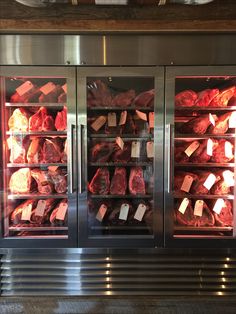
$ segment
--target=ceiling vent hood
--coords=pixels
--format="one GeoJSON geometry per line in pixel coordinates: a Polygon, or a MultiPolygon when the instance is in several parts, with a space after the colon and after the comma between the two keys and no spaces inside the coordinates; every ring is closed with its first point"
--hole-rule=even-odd
{"type": "MultiPolygon", "coordinates": [[[[45,7],[51,4],[71,4],[75,5],[84,4],[108,5],[127,5],[127,4],[132,1],[127,0],[14,0],[17,2],[27,6],[34,7],[45,7]]],[[[213,0],[158,0],[154,0],[152,4],[152,1],[148,1],[148,5],[153,5],[157,4],[158,5],[175,4],[196,5],[200,5],[209,3],[215,1],[213,0]]],[[[135,0],[137,1],[133,1],[136,4],[140,4],[145,5],[145,1],[139,0],[135,0]]]]}

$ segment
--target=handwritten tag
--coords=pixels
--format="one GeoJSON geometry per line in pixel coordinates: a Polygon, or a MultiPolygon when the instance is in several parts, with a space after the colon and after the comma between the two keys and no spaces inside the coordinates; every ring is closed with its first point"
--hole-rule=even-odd
{"type": "Polygon", "coordinates": [[[212,186],[213,186],[216,181],[216,177],[215,175],[211,173],[212,174],[209,174],[203,185],[205,187],[206,187],[207,190],[210,190],[212,186]]]}
{"type": "Polygon", "coordinates": [[[47,95],[51,92],[56,88],[56,85],[52,82],[48,82],[48,83],[41,87],[40,90],[44,95],[47,95]]]}
{"type": "Polygon", "coordinates": [[[208,139],[207,144],[207,155],[212,156],[213,154],[213,141],[210,139],[208,139]]]}
{"type": "Polygon", "coordinates": [[[122,204],[120,209],[119,218],[120,220],[124,220],[126,221],[128,216],[129,208],[129,204],[122,204]]]}
{"type": "Polygon", "coordinates": [[[48,170],[54,172],[58,169],[58,166],[48,166],[48,170]]]}
{"type": "Polygon", "coordinates": [[[106,116],[99,116],[91,125],[92,128],[96,131],[97,131],[105,124],[107,120],[106,116]]]}
{"type": "Polygon", "coordinates": [[[225,144],[225,157],[230,158],[232,158],[233,153],[232,152],[232,144],[230,142],[226,141],[225,144]]]}
{"type": "Polygon", "coordinates": [[[32,204],[30,204],[25,207],[24,208],[22,212],[21,219],[22,220],[30,220],[31,218],[32,208],[32,204]]]}
{"type": "Polygon", "coordinates": [[[189,158],[199,146],[201,144],[197,141],[192,142],[190,145],[189,145],[185,151],[185,153],[189,158]]]}
{"type": "Polygon", "coordinates": [[[10,149],[12,149],[13,141],[13,137],[11,136],[7,139],[7,143],[8,149],[12,150],[10,149]]]}
{"type": "Polygon", "coordinates": [[[46,201],[44,200],[39,200],[37,206],[35,210],[35,214],[36,216],[40,216],[43,217],[45,211],[46,205],[46,201]]]}
{"type": "Polygon", "coordinates": [[[194,215],[196,216],[200,216],[201,218],[203,211],[203,207],[204,203],[203,200],[198,200],[195,202],[194,211],[194,215]]]}
{"type": "Polygon", "coordinates": [[[17,88],[16,87],[16,92],[21,96],[22,96],[26,93],[30,91],[34,86],[30,81],[27,81],[25,82],[17,88]]]}
{"type": "Polygon", "coordinates": [[[154,112],[150,112],[149,115],[149,126],[150,128],[154,128],[154,112]]]}
{"type": "Polygon", "coordinates": [[[236,128],[236,111],[235,111],[231,113],[229,120],[229,128],[236,128]]]}
{"type": "Polygon", "coordinates": [[[182,213],[183,214],[184,214],[189,204],[189,199],[188,198],[184,198],[181,203],[178,209],[178,211],[182,213]]]}
{"type": "Polygon", "coordinates": [[[117,137],[116,139],[116,143],[120,148],[122,151],[124,147],[124,142],[121,137],[117,137]]]}
{"type": "Polygon", "coordinates": [[[65,83],[62,87],[63,91],[67,94],[67,83],[65,83]]]}
{"type": "Polygon", "coordinates": [[[138,110],[136,110],[136,113],[138,117],[142,120],[147,121],[147,114],[142,112],[138,110]]]}
{"type": "Polygon", "coordinates": [[[224,199],[221,199],[221,198],[217,200],[213,208],[213,211],[219,215],[221,211],[225,204],[224,199]]]}
{"type": "Polygon", "coordinates": [[[134,158],[139,158],[140,156],[140,142],[134,141],[132,143],[131,153],[131,157],[134,158]]]}
{"type": "Polygon", "coordinates": [[[120,117],[119,125],[124,125],[126,123],[127,117],[127,111],[122,111],[120,117]]]}
{"type": "Polygon", "coordinates": [[[150,158],[154,158],[154,145],[153,141],[150,141],[146,143],[147,157],[150,158]]]}
{"type": "Polygon", "coordinates": [[[234,174],[233,172],[229,170],[225,170],[224,172],[223,170],[223,176],[224,180],[228,187],[234,186],[235,184],[234,178],[234,174]]]}
{"type": "Polygon", "coordinates": [[[186,175],[184,178],[182,185],[180,189],[180,190],[188,193],[190,189],[193,182],[193,177],[189,175],[186,175]]]}
{"type": "Polygon", "coordinates": [[[142,221],[144,215],[147,209],[146,205],[142,204],[139,204],[139,205],[135,213],[134,218],[135,219],[139,221],[142,221]]]}
{"type": "Polygon", "coordinates": [[[108,113],[108,126],[111,127],[116,127],[117,125],[116,117],[116,113],[108,113]]]}
{"type": "Polygon", "coordinates": [[[214,117],[210,112],[209,115],[209,120],[214,127],[215,125],[215,121],[214,117]]]}
{"type": "Polygon", "coordinates": [[[56,219],[61,220],[63,221],[65,218],[66,213],[68,208],[68,204],[66,203],[60,203],[59,207],[56,214],[56,219]]]}
{"type": "Polygon", "coordinates": [[[104,204],[102,204],[99,209],[97,213],[96,218],[99,222],[102,222],[105,215],[107,211],[107,206],[104,204]]]}

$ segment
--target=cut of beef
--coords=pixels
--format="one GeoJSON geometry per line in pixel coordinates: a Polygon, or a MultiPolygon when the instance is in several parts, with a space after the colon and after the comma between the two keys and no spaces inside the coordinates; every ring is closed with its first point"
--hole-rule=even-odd
{"type": "Polygon", "coordinates": [[[114,150],[115,144],[113,143],[105,142],[101,142],[103,143],[98,143],[91,148],[90,151],[90,161],[93,162],[108,162],[114,150]]]}
{"type": "Polygon", "coordinates": [[[153,108],[154,104],[154,101],[155,89],[150,89],[152,90],[145,91],[141,93],[135,98],[134,103],[135,107],[146,107],[153,108]]]}
{"type": "Polygon", "coordinates": [[[134,134],[136,133],[136,129],[134,121],[131,114],[127,114],[127,118],[125,124],[121,126],[121,133],[124,134],[134,134]]]}
{"type": "Polygon", "coordinates": [[[233,151],[233,147],[232,143],[229,142],[224,139],[222,139],[218,141],[218,145],[214,151],[213,152],[213,156],[211,158],[211,162],[220,163],[227,163],[234,159],[233,151]],[[230,143],[228,144],[231,148],[231,154],[226,157],[225,154],[225,144],[226,142],[230,143]]]}
{"type": "Polygon", "coordinates": [[[108,168],[104,167],[105,168],[98,168],[89,185],[88,186],[89,191],[93,194],[103,195],[107,195],[109,193],[110,183],[110,174],[108,168]]]}
{"type": "Polygon", "coordinates": [[[198,227],[202,227],[207,226],[211,227],[214,226],[215,222],[215,219],[213,214],[205,202],[203,202],[203,209],[202,216],[195,216],[195,226],[198,227]]]}
{"type": "Polygon", "coordinates": [[[29,130],[32,131],[51,131],[55,130],[54,121],[53,117],[49,115],[48,116],[47,109],[44,107],[40,107],[40,108],[34,115],[30,117],[29,122],[29,130]]]}
{"type": "Polygon", "coordinates": [[[195,102],[194,106],[203,107],[208,107],[211,102],[213,98],[219,94],[219,89],[207,89],[198,93],[198,97],[195,102]]]}
{"type": "Polygon", "coordinates": [[[112,103],[112,96],[110,91],[108,87],[105,83],[100,80],[96,80],[95,82],[92,82],[87,85],[88,86],[87,99],[87,103],[88,107],[110,107],[112,103]]]}
{"type": "MultiPolygon", "coordinates": [[[[37,215],[36,208],[33,209],[31,216],[30,222],[33,223],[39,224],[43,224],[49,221],[50,212],[51,212],[55,204],[55,199],[46,199],[45,202],[45,206],[44,211],[42,216],[37,215]]],[[[37,208],[37,205],[36,206],[37,208]]]]}
{"type": "Polygon", "coordinates": [[[66,103],[67,99],[67,94],[64,92],[60,94],[58,98],[58,103],[66,103]]]}
{"type": "Polygon", "coordinates": [[[62,143],[60,138],[46,138],[43,145],[42,152],[42,158],[41,162],[44,163],[57,163],[61,161],[62,155],[62,149],[63,151],[62,143]]]}
{"type": "Polygon", "coordinates": [[[22,214],[22,213],[27,207],[31,206],[31,208],[32,210],[35,206],[37,202],[36,200],[27,200],[25,201],[15,208],[11,214],[11,215],[10,219],[13,224],[18,224],[22,222],[23,222],[21,218],[22,214]]]}
{"type": "Polygon", "coordinates": [[[132,215],[134,214],[134,210],[132,204],[129,202],[125,200],[120,200],[122,201],[118,201],[114,204],[114,208],[110,214],[109,213],[108,219],[108,223],[111,225],[121,225],[128,224],[128,222],[131,218],[132,220],[132,215]],[[123,206],[124,204],[128,204],[129,205],[129,209],[128,213],[127,220],[119,219],[120,212],[122,204],[123,206]]]}
{"type": "MultiPolygon", "coordinates": [[[[196,163],[204,163],[208,162],[211,158],[211,156],[207,154],[207,146],[208,140],[203,140],[200,145],[195,152],[191,155],[190,160],[191,162],[196,163]]],[[[213,143],[213,147],[212,151],[217,148],[218,144],[218,141],[213,139],[212,138],[213,143]]]]}
{"type": "MultiPolygon", "coordinates": [[[[180,194],[185,194],[186,192],[181,190],[182,185],[185,178],[185,176],[189,176],[193,178],[193,182],[194,181],[198,179],[198,176],[195,174],[190,172],[184,171],[179,171],[175,173],[174,178],[174,192],[180,194]]],[[[189,190],[190,191],[191,189],[191,185],[189,190]]]]}
{"type": "Polygon", "coordinates": [[[175,106],[178,107],[191,107],[195,105],[195,101],[197,100],[198,94],[191,90],[186,90],[179,93],[175,96],[175,106]]]}
{"type": "MultiPolygon", "coordinates": [[[[191,193],[195,195],[201,195],[208,194],[209,192],[209,191],[204,185],[205,182],[208,177],[212,172],[208,171],[197,171],[196,173],[198,176],[198,180],[195,180],[192,185],[191,189],[191,193]]],[[[216,176],[216,180],[214,183],[214,184],[217,183],[221,179],[219,175],[218,174],[214,172],[213,174],[216,176]]]]}
{"type": "Polygon", "coordinates": [[[48,194],[46,195],[52,194],[52,193],[54,190],[54,188],[52,180],[50,176],[49,175],[48,171],[44,171],[39,169],[32,169],[31,172],[32,177],[34,178],[37,183],[38,192],[41,194],[48,194]]]}
{"type": "Polygon", "coordinates": [[[234,86],[231,87],[224,90],[220,91],[220,93],[214,97],[209,105],[211,107],[225,107],[227,106],[230,99],[234,96],[236,89],[236,87],[234,86]]]}
{"type": "Polygon", "coordinates": [[[230,194],[230,188],[222,178],[221,180],[214,185],[211,190],[211,194],[216,195],[221,195],[230,194]]]}
{"type": "Polygon", "coordinates": [[[42,93],[39,98],[39,103],[57,103],[59,95],[63,92],[63,90],[61,86],[60,85],[56,85],[54,89],[46,95],[42,93]]]}
{"type": "Polygon", "coordinates": [[[32,164],[33,163],[40,163],[42,156],[42,151],[41,142],[40,138],[36,137],[34,138],[33,138],[29,146],[27,153],[27,159],[28,163],[32,164]]]}
{"type": "Polygon", "coordinates": [[[134,167],[130,169],[129,184],[129,188],[130,194],[134,195],[141,194],[145,194],[145,183],[143,173],[143,169],[140,167],[134,167]]]}
{"type": "Polygon", "coordinates": [[[180,129],[179,131],[184,134],[205,134],[208,128],[211,123],[209,119],[209,115],[207,114],[203,115],[190,119],[189,121],[181,125],[180,129]]]}
{"type": "Polygon", "coordinates": [[[127,176],[126,169],[122,167],[116,167],[115,170],[113,177],[111,181],[110,190],[110,194],[115,195],[124,195],[126,194],[127,186],[127,176]]]}
{"type": "Polygon", "coordinates": [[[129,142],[125,142],[123,149],[123,151],[117,144],[114,151],[114,154],[112,156],[112,161],[115,162],[129,162],[131,158],[131,143],[129,142]]]}
{"type": "Polygon", "coordinates": [[[10,162],[13,163],[25,163],[26,161],[26,152],[29,145],[29,137],[15,136],[11,136],[7,141],[10,151],[10,162]]]}
{"type": "Polygon", "coordinates": [[[56,116],[55,122],[55,126],[57,131],[63,131],[67,129],[67,107],[64,106],[63,110],[58,112],[56,116]]]}
{"type": "Polygon", "coordinates": [[[115,96],[112,101],[112,106],[117,107],[127,107],[132,105],[133,100],[134,100],[136,95],[134,90],[130,89],[132,90],[125,91],[127,92],[120,93],[115,96]]]}
{"type": "Polygon", "coordinates": [[[36,86],[30,82],[32,88],[28,91],[22,95],[21,95],[17,92],[16,92],[11,96],[10,101],[10,102],[15,103],[25,103],[30,102],[29,100],[31,96],[38,92],[38,90],[37,86],[36,86]]]}
{"type": "Polygon", "coordinates": [[[216,226],[220,226],[224,227],[228,226],[232,227],[233,225],[233,215],[231,202],[228,200],[224,200],[224,205],[220,213],[221,214],[218,214],[214,212],[215,222],[216,220],[216,226]]]}
{"type": "Polygon", "coordinates": [[[64,199],[59,202],[59,203],[51,213],[49,220],[52,225],[61,226],[67,225],[68,215],[68,200],[66,199],[64,199]],[[63,211],[65,215],[65,216],[59,213],[63,211]],[[58,218],[58,213],[60,214],[59,216],[58,218]],[[59,219],[60,218],[62,219],[59,219]]]}
{"type": "Polygon", "coordinates": [[[178,163],[185,163],[189,161],[189,157],[188,156],[185,152],[185,151],[190,144],[191,143],[185,142],[183,143],[182,143],[178,145],[176,144],[174,148],[174,152],[175,162],[178,163]]]}
{"type": "Polygon", "coordinates": [[[23,108],[16,108],[8,121],[9,130],[12,131],[21,131],[25,132],[28,131],[29,127],[29,119],[30,115],[28,111],[23,108]]]}
{"type": "Polygon", "coordinates": [[[54,171],[50,171],[49,169],[49,175],[51,178],[54,185],[55,191],[59,194],[66,193],[67,189],[67,175],[66,171],[59,169],[58,169],[54,171]]]}
{"type": "Polygon", "coordinates": [[[194,212],[191,201],[189,201],[189,203],[183,215],[179,210],[178,210],[180,206],[181,202],[182,201],[178,201],[177,203],[176,201],[175,211],[175,215],[176,221],[179,225],[186,226],[195,226],[196,218],[195,220],[194,212]]]}
{"type": "Polygon", "coordinates": [[[229,119],[231,115],[231,112],[221,115],[215,123],[215,126],[211,125],[209,128],[208,133],[213,134],[224,134],[228,131],[229,125],[229,119]]]}
{"type": "Polygon", "coordinates": [[[31,174],[31,170],[28,168],[21,168],[13,173],[11,176],[9,183],[9,188],[12,193],[19,194],[28,194],[31,190],[32,179],[31,174]]]}
{"type": "Polygon", "coordinates": [[[137,114],[136,113],[133,117],[134,124],[135,126],[135,130],[138,135],[143,136],[141,135],[146,135],[149,131],[149,126],[148,122],[143,120],[139,118],[137,114]]]}
{"type": "Polygon", "coordinates": [[[67,142],[67,138],[64,143],[64,150],[63,150],[61,159],[62,163],[67,163],[68,149],[67,142]]]}

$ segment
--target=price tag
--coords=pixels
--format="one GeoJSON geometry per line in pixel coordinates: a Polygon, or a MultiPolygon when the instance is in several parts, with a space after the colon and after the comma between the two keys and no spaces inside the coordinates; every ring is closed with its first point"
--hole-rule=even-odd
{"type": "Polygon", "coordinates": [[[236,128],[236,111],[235,111],[231,113],[229,120],[229,128],[236,128]]]}
{"type": "Polygon", "coordinates": [[[140,142],[134,141],[132,142],[131,157],[134,158],[139,158],[140,156],[140,142]]]}
{"type": "Polygon", "coordinates": [[[91,125],[92,128],[96,131],[97,131],[105,124],[107,120],[106,116],[99,116],[91,125]]]}
{"type": "Polygon", "coordinates": [[[68,204],[66,203],[60,203],[59,207],[56,214],[56,219],[61,220],[63,221],[65,218],[66,213],[68,208],[68,204]]]}
{"type": "Polygon", "coordinates": [[[17,88],[16,87],[16,92],[21,96],[30,91],[34,86],[30,81],[27,81],[21,85],[17,88]]]}
{"type": "Polygon", "coordinates": [[[150,112],[149,115],[149,126],[150,128],[154,128],[154,112],[150,112]]]}
{"type": "Polygon", "coordinates": [[[9,150],[10,149],[11,151],[13,143],[13,139],[11,135],[7,140],[7,145],[9,150]]]}
{"type": "Polygon", "coordinates": [[[203,185],[205,187],[206,187],[207,190],[210,190],[212,186],[213,186],[216,181],[216,177],[215,175],[211,173],[212,174],[209,174],[203,185]]]}
{"type": "Polygon", "coordinates": [[[48,83],[41,87],[40,90],[44,95],[47,95],[51,92],[56,88],[56,85],[52,82],[48,82],[48,83]]]}
{"type": "Polygon", "coordinates": [[[189,199],[188,198],[184,198],[181,203],[178,210],[183,214],[184,214],[189,204],[189,199]]]}
{"type": "Polygon", "coordinates": [[[116,113],[109,113],[108,116],[108,126],[111,127],[116,127],[117,125],[116,117],[116,113]]]}
{"type": "Polygon", "coordinates": [[[22,220],[30,220],[31,218],[32,208],[32,204],[30,204],[25,207],[24,208],[22,212],[21,219],[22,220]]]}
{"type": "Polygon", "coordinates": [[[234,174],[233,172],[229,170],[225,170],[224,172],[223,170],[223,176],[224,180],[227,185],[228,186],[230,187],[235,185],[234,178],[234,174]]]}
{"type": "Polygon", "coordinates": [[[120,117],[119,125],[124,125],[126,123],[127,115],[127,111],[122,111],[120,117]]]}
{"type": "Polygon", "coordinates": [[[146,205],[142,204],[139,204],[139,205],[135,213],[134,218],[135,219],[139,221],[142,221],[144,215],[147,209],[146,205]]]}
{"type": "Polygon", "coordinates": [[[129,209],[129,204],[122,204],[121,209],[120,207],[119,219],[122,220],[127,220],[129,209]]]}
{"type": "Polygon", "coordinates": [[[218,214],[220,214],[221,211],[225,204],[224,200],[222,199],[218,199],[215,204],[213,208],[213,211],[218,214]]]}
{"type": "Polygon", "coordinates": [[[210,139],[208,139],[207,144],[207,155],[212,156],[213,154],[213,141],[210,139]]]}
{"type": "Polygon", "coordinates": [[[116,139],[116,143],[121,149],[122,151],[124,147],[124,142],[121,137],[117,137],[116,139]]]}
{"type": "Polygon", "coordinates": [[[180,189],[183,191],[188,193],[190,189],[193,182],[193,177],[189,175],[186,175],[184,178],[182,185],[180,189]]]}
{"type": "Polygon", "coordinates": [[[150,141],[146,143],[147,157],[150,158],[154,158],[154,145],[153,141],[150,141]]]}
{"type": "Polygon", "coordinates": [[[195,202],[194,211],[194,215],[196,216],[200,216],[201,218],[203,211],[203,207],[204,203],[203,200],[198,200],[195,202]]]}
{"type": "Polygon", "coordinates": [[[67,95],[67,83],[65,83],[62,87],[62,88],[67,95]]]}
{"type": "Polygon", "coordinates": [[[48,166],[48,170],[54,172],[58,169],[58,166],[48,166]]]}
{"type": "Polygon", "coordinates": [[[185,153],[189,158],[199,146],[201,144],[197,141],[192,142],[190,145],[189,145],[185,151],[185,153]]]}
{"type": "Polygon", "coordinates": [[[46,206],[46,201],[44,200],[39,200],[37,206],[35,210],[35,215],[37,216],[41,216],[41,218],[44,214],[46,206]]]}
{"type": "Polygon", "coordinates": [[[107,206],[104,204],[102,204],[99,209],[97,213],[96,218],[98,221],[102,222],[103,219],[107,211],[107,206]]]}
{"type": "Polygon", "coordinates": [[[136,110],[136,113],[138,117],[142,120],[147,121],[147,114],[142,112],[138,110],[136,110]]]}
{"type": "Polygon", "coordinates": [[[230,158],[232,158],[232,154],[233,156],[232,151],[232,144],[230,142],[226,141],[225,144],[225,157],[230,158]]]}
{"type": "Polygon", "coordinates": [[[215,121],[214,117],[210,112],[209,115],[209,120],[214,127],[215,125],[215,121]]]}

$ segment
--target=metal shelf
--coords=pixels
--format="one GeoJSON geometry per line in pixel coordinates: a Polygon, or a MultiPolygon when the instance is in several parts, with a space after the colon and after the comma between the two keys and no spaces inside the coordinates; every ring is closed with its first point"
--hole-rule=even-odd
{"type": "Polygon", "coordinates": [[[60,107],[68,105],[65,103],[16,103],[6,102],[5,105],[7,107],[43,107],[41,106],[46,107],[60,107]]]}
{"type": "Polygon", "coordinates": [[[139,194],[135,195],[100,195],[90,194],[90,197],[96,199],[96,198],[99,199],[128,199],[143,198],[147,199],[148,198],[153,198],[153,195],[146,195],[148,194],[142,195],[139,194]]]}
{"type": "Polygon", "coordinates": [[[125,134],[90,134],[89,137],[92,138],[104,138],[102,139],[108,138],[115,139],[119,136],[120,137],[124,140],[126,139],[131,140],[139,140],[152,139],[154,138],[152,134],[140,135],[135,135],[129,134],[131,135],[125,134]]]}
{"type": "Polygon", "coordinates": [[[34,163],[36,164],[20,163],[9,163],[8,162],[7,167],[12,168],[16,168],[27,167],[31,168],[32,167],[46,168],[50,166],[65,167],[67,167],[67,163],[42,163],[38,164],[34,163]]]}
{"type": "Polygon", "coordinates": [[[25,131],[27,132],[21,131],[7,131],[6,134],[9,135],[20,135],[25,136],[30,135],[46,137],[47,136],[65,136],[67,135],[67,131],[35,131],[25,131]]]}
{"type": "Polygon", "coordinates": [[[178,111],[227,111],[236,110],[236,106],[217,107],[200,107],[196,106],[188,107],[176,107],[175,105],[175,110],[178,111]]]}
{"type": "Polygon", "coordinates": [[[147,107],[143,107],[132,106],[128,107],[89,107],[88,106],[87,111],[105,111],[109,110],[114,111],[133,111],[137,110],[142,111],[140,110],[145,111],[154,111],[154,108],[147,107]]]}
{"type": "Polygon", "coordinates": [[[148,230],[149,227],[145,225],[141,226],[137,225],[127,225],[129,224],[120,226],[119,225],[115,226],[105,225],[107,226],[91,226],[90,229],[93,230],[111,230],[111,231],[118,230],[135,230],[148,230]]]}
{"type": "Polygon", "coordinates": [[[106,162],[102,163],[98,162],[91,162],[90,161],[89,166],[101,167],[105,166],[116,167],[124,167],[141,166],[149,166],[153,165],[153,162],[151,161],[149,162],[106,162]]]}
{"type": "Polygon", "coordinates": [[[217,138],[235,138],[235,133],[227,133],[223,134],[204,134],[200,135],[196,134],[176,134],[175,136],[175,140],[195,139],[200,139],[217,138]]]}
{"type": "Polygon", "coordinates": [[[192,194],[188,194],[183,192],[183,194],[175,193],[173,193],[174,198],[183,199],[183,198],[196,199],[219,199],[219,198],[232,200],[234,199],[234,195],[230,194],[224,195],[219,195],[203,194],[197,194],[199,195],[192,194]]]}
{"type": "Polygon", "coordinates": [[[231,231],[234,229],[231,227],[194,227],[188,226],[190,227],[184,226],[175,226],[174,229],[176,231],[202,231],[217,232],[221,232],[219,231],[224,232],[231,231]]]}
{"type": "Polygon", "coordinates": [[[235,163],[210,163],[212,162],[206,163],[194,163],[188,162],[190,163],[175,163],[175,167],[196,167],[200,168],[200,167],[204,168],[207,167],[205,168],[212,167],[234,167],[235,165],[235,163]]]}
{"type": "Polygon", "coordinates": [[[22,199],[55,199],[60,199],[67,198],[68,196],[68,194],[51,194],[49,195],[36,193],[32,193],[30,194],[8,194],[8,198],[9,200],[22,199]]]}
{"type": "Polygon", "coordinates": [[[31,224],[27,225],[28,224],[20,224],[18,225],[13,225],[9,227],[9,231],[19,232],[20,231],[31,231],[35,232],[40,231],[64,231],[68,230],[68,227],[64,226],[60,226],[44,225],[40,225],[34,224],[36,225],[31,224]]]}

